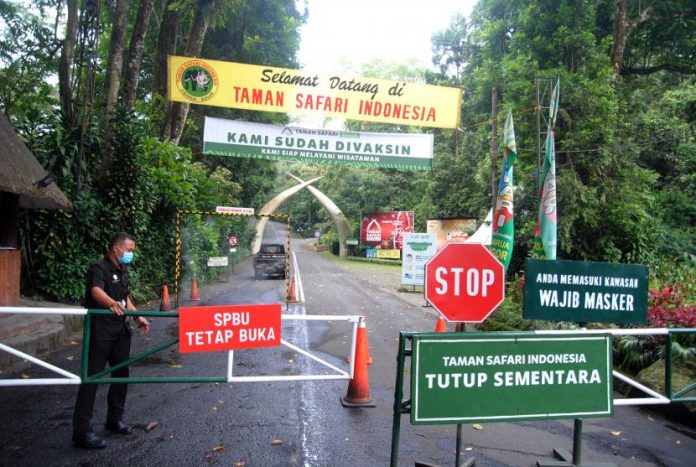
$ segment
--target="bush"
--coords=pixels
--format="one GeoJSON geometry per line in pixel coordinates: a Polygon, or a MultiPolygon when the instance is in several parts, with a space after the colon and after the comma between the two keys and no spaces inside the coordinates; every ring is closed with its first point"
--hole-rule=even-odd
{"type": "MultiPolygon", "coordinates": [[[[686,286],[678,283],[649,289],[648,322],[648,327],[691,328],[696,327],[696,306],[686,303],[685,296],[686,286]]],[[[633,373],[637,373],[643,369],[648,367],[657,361],[666,357],[663,336],[623,336],[616,339],[616,359],[622,368],[633,373]]],[[[672,355],[684,362],[696,358],[696,334],[675,334],[672,344],[672,355]]]]}
{"type": "MultiPolygon", "coordinates": [[[[137,304],[159,296],[162,284],[173,284],[175,271],[175,219],[177,210],[209,210],[222,202],[234,205],[238,202],[241,189],[238,183],[232,182],[229,170],[221,166],[213,170],[200,163],[193,163],[190,149],[179,147],[146,135],[147,126],[128,109],[120,108],[114,117],[115,125],[113,166],[118,170],[106,178],[99,170],[99,128],[95,125],[87,125],[88,134],[81,140],[80,132],[66,127],[60,115],[55,115],[46,132],[36,139],[31,149],[48,172],[55,175],[57,184],[73,202],[73,212],[21,210],[20,227],[21,246],[24,252],[22,292],[26,294],[39,295],[54,299],[81,302],[83,298],[86,272],[90,264],[104,255],[111,236],[120,230],[136,236],[136,258],[131,271],[131,288],[137,304]],[[76,174],[80,174],[81,182],[76,183],[76,174]],[[83,156],[76,148],[81,144],[83,156]]],[[[200,225],[201,238],[195,240],[186,252],[194,257],[197,265],[215,251],[217,256],[230,231],[238,232],[241,241],[249,242],[252,235],[247,218],[227,219],[200,225]]]]}

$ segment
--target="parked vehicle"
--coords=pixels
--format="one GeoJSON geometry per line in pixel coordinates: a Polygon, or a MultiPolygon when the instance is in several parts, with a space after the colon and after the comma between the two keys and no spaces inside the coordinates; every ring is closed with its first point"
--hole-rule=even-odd
{"type": "Polygon", "coordinates": [[[268,276],[277,277],[284,280],[286,276],[286,257],[284,244],[262,244],[258,253],[254,259],[254,264],[255,278],[258,279],[268,276]]]}

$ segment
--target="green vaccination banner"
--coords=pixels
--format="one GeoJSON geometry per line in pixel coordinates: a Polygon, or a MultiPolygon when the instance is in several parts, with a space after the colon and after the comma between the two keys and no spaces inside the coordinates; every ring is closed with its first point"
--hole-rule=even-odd
{"type": "Polygon", "coordinates": [[[292,160],[314,163],[345,164],[375,167],[414,170],[430,170],[432,166],[433,152],[433,134],[395,133],[374,133],[311,129],[236,121],[207,117],[205,121],[203,153],[207,154],[233,157],[292,160]]]}
{"type": "Polygon", "coordinates": [[[411,424],[446,424],[596,417],[604,417],[613,415],[612,386],[612,355],[611,334],[542,335],[530,333],[425,333],[414,336],[412,347],[411,392],[411,424]]]}
{"type": "Polygon", "coordinates": [[[648,303],[648,267],[643,265],[562,260],[538,260],[528,259],[526,263],[525,284],[525,294],[523,316],[527,319],[625,324],[642,324],[646,322],[648,303]]]}

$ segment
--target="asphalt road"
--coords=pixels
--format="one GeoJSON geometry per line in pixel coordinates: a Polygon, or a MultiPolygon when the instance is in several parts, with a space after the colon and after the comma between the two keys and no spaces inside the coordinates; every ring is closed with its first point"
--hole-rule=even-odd
{"type": "MultiPolygon", "coordinates": [[[[106,387],[102,387],[98,394],[93,422],[96,431],[104,435],[109,445],[104,450],[88,451],[73,447],[70,441],[72,411],[77,388],[70,386],[0,388],[0,465],[180,465],[319,466],[389,465],[391,442],[398,331],[432,331],[436,319],[432,309],[425,307],[422,296],[386,289],[305,248],[303,241],[293,241],[306,296],[306,307],[290,305],[286,313],[322,315],[364,315],[367,319],[370,353],[375,363],[369,367],[370,389],[376,408],[346,409],[338,401],[347,391],[347,381],[220,383],[130,384],[125,420],[137,426],[134,434],[122,437],[102,431],[106,407],[106,387]]],[[[616,407],[615,417],[585,420],[583,461],[611,462],[619,466],[692,466],[696,457],[696,435],[694,431],[663,418],[659,413],[643,408],[616,407]]],[[[474,457],[479,466],[534,466],[537,460],[550,458],[553,448],[572,449],[572,420],[463,425],[464,455],[474,457]]],[[[346,357],[350,351],[351,326],[347,323],[284,321],[282,338],[314,353],[336,367],[347,368],[346,357]]],[[[255,280],[250,260],[236,267],[229,280],[200,288],[201,304],[274,303],[282,301],[286,282],[278,280],[255,280]]],[[[400,465],[413,465],[415,461],[454,466],[455,425],[412,426],[403,415],[400,437],[400,465]]],[[[225,376],[227,366],[227,353],[179,354],[175,346],[148,358],[130,368],[132,376],[225,376]]],[[[235,352],[234,375],[280,375],[327,374],[333,371],[286,347],[235,352]]],[[[174,320],[157,318],[149,337],[134,336],[132,354],[178,335],[174,320]]],[[[81,348],[66,341],[65,349],[51,356],[49,361],[78,373],[81,348]]],[[[27,377],[48,376],[46,371],[33,368],[24,372],[27,377]]]]}

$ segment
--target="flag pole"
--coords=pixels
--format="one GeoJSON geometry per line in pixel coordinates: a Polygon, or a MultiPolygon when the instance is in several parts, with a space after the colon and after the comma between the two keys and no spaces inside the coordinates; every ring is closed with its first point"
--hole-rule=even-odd
{"type": "Polygon", "coordinates": [[[491,147],[491,204],[492,212],[495,213],[497,194],[497,185],[496,181],[497,169],[498,147],[497,136],[497,87],[493,87],[492,92],[492,124],[491,147]]]}
{"type": "Polygon", "coordinates": [[[540,90],[540,82],[537,78],[536,83],[536,108],[537,130],[537,168],[536,172],[537,178],[537,184],[536,186],[537,194],[540,186],[541,168],[542,167],[541,160],[541,113],[540,90]]]}

